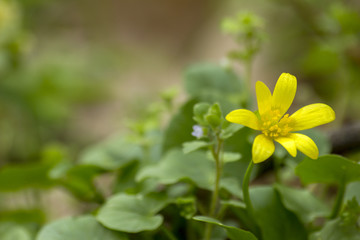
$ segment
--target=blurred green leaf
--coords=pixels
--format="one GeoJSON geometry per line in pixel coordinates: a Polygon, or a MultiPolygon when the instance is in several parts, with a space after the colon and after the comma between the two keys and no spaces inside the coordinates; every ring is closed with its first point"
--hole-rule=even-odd
{"type": "Polygon", "coordinates": [[[98,221],[108,228],[124,232],[135,233],[148,230],[153,230],[159,227],[163,221],[163,216],[155,214],[164,207],[165,207],[168,202],[164,196],[150,195],[145,196],[141,195],[130,195],[121,193],[113,196],[101,207],[96,217],[98,221]]]}
{"type": "Polygon", "coordinates": [[[221,106],[223,112],[227,112],[231,110],[236,108],[236,104],[232,104],[231,102],[234,98],[238,98],[242,88],[240,80],[233,71],[225,69],[219,66],[214,64],[205,63],[191,66],[185,73],[185,89],[190,96],[190,97],[195,98],[201,101],[212,103],[219,102],[221,106]]]}
{"type": "Polygon", "coordinates": [[[82,216],[75,218],[69,218],[61,219],[44,226],[40,231],[37,236],[36,240],[100,240],[124,240],[128,239],[125,235],[120,233],[114,232],[104,227],[96,221],[95,217],[91,216],[82,216]]]}
{"type": "Polygon", "coordinates": [[[356,182],[352,182],[347,185],[345,194],[344,199],[344,201],[350,200],[354,197],[356,198],[359,203],[360,201],[360,181],[354,181],[356,182]]]}
{"type": "Polygon", "coordinates": [[[242,187],[241,189],[240,183],[237,178],[231,177],[223,177],[225,178],[221,178],[220,185],[220,187],[224,189],[235,196],[236,196],[241,199],[243,198],[242,187]]]}
{"type": "Polygon", "coordinates": [[[289,210],[293,212],[297,215],[299,219],[301,219],[304,224],[310,223],[318,217],[326,217],[330,215],[330,212],[326,205],[313,196],[310,192],[306,190],[293,188],[284,186],[276,183],[275,188],[280,195],[281,200],[284,206],[289,210]]]}
{"type": "Polygon", "coordinates": [[[185,75],[185,88],[187,92],[191,97],[200,98],[208,96],[210,94],[226,95],[227,94],[237,94],[241,91],[241,86],[240,81],[236,75],[231,71],[226,70],[219,66],[214,64],[206,64],[199,64],[192,66],[186,70],[185,75]]]}
{"type": "Polygon", "coordinates": [[[3,222],[5,223],[0,223],[0,239],[3,240],[33,240],[33,238],[30,232],[24,227],[20,225],[17,225],[13,223],[9,222],[3,222]]]}
{"type": "Polygon", "coordinates": [[[303,65],[304,71],[309,74],[325,74],[323,73],[329,74],[334,73],[340,66],[340,57],[339,55],[333,47],[324,45],[317,45],[311,49],[305,59],[303,65]]]}
{"type": "Polygon", "coordinates": [[[316,160],[314,160],[307,158],[298,165],[295,170],[296,173],[304,184],[317,183],[340,184],[344,183],[345,184],[354,181],[360,181],[360,165],[343,157],[336,155],[326,155],[320,157],[316,160]]]}
{"type": "Polygon", "coordinates": [[[125,165],[134,160],[139,160],[143,157],[142,153],[142,149],[138,146],[127,141],[122,137],[114,137],[97,145],[90,147],[84,151],[80,157],[79,163],[81,164],[97,166],[106,170],[114,170],[119,168],[125,165]]]}
{"type": "Polygon", "coordinates": [[[226,124],[225,128],[222,129],[220,136],[222,139],[226,139],[231,137],[238,131],[244,127],[243,125],[230,123],[231,122],[226,122],[226,124]]]}
{"type": "Polygon", "coordinates": [[[32,164],[27,164],[12,166],[6,166],[0,169],[0,191],[6,191],[4,192],[15,191],[20,190],[26,188],[48,188],[52,187],[55,183],[55,181],[49,178],[48,173],[53,166],[53,163],[34,163],[32,164]]]}
{"type": "Polygon", "coordinates": [[[336,19],[338,23],[339,23],[341,27],[343,32],[347,33],[351,33],[358,34],[360,30],[360,18],[358,9],[348,6],[344,3],[340,2],[336,2],[331,5],[330,9],[330,13],[334,19],[336,19]]]}
{"type": "Polygon", "coordinates": [[[212,144],[204,141],[189,141],[191,142],[187,142],[183,143],[183,151],[186,155],[187,154],[191,152],[195,151],[201,148],[207,147],[211,145],[212,144]]]}
{"type": "Polygon", "coordinates": [[[39,209],[16,209],[18,210],[13,210],[1,211],[0,214],[0,221],[5,221],[19,223],[38,223],[39,225],[44,223],[46,219],[45,213],[43,210],[39,209]]]}
{"type": "Polygon", "coordinates": [[[203,216],[197,216],[193,217],[194,220],[202,222],[209,223],[219,226],[225,229],[227,233],[227,236],[232,240],[241,240],[239,239],[246,240],[257,240],[257,239],[251,232],[238,228],[232,226],[228,226],[215,219],[209,217],[203,216]]]}
{"type": "Polygon", "coordinates": [[[312,240],[344,240],[360,240],[360,233],[359,229],[355,224],[353,225],[344,225],[340,218],[338,218],[327,222],[322,229],[318,232],[311,234],[309,239],[312,240]]]}
{"type": "Polygon", "coordinates": [[[163,148],[164,152],[165,152],[173,148],[181,148],[182,144],[185,142],[194,140],[194,138],[191,134],[193,125],[197,124],[193,119],[193,107],[196,102],[195,100],[190,100],[183,105],[178,112],[172,118],[168,126],[165,131],[163,144],[163,148]]]}
{"type": "Polygon", "coordinates": [[[66,171],[66,173],[63,177],[59,179],[62,185],[64,186],[78,198],[82,200],[99,202],[103,201],[102,196],[98,193],[93,181],[96,176],[104,171],[95,166],[83,165],[78,165],[72,167],[66,171]]]}
{"type": "Polygon", "coordinates": [[[191,181],[201,188],[212,190],[214,181],[215,173],[215,167],[213,162],[209,161],[205,153],[201,152],[193,152],[188,154],[184,154],[181,150],[172,150],[165,155],[158,163],[148,166],[140,170],[136,178],[139,181],[143,180],[147,178],[152,178],[157,179],[159,183],[166,184],[173,184],[182,180],[189,180],[191,181]]]}
{"type": "Polygon", "coordinates": [[[241,155],[240,153],[232,152],[224,152],[223,155],[223,162],[225,163],[237,161],[241,159],[241,155]]]}
{"type": "Polygon", "coordinates": [[[121,168],[117,173],[117,178],[115,183],[114,190],[115,193],[122,192],[129,192],[136,193],[136,189],[138,185],[138,184],[135,179],[137,173],[140,167],[140,163],[136,161],[134,161],[129,164],[121,168]]]}
{"type": "Polygon", "coordinates": [[[251,200],[253,204],[255,212],[255,218],[261,229],[263,240],[302,240],[307,239],[307,235],[306,230],[295,214],[286,209],[282,203],[280,198],[274,188],[267,186],[262,187],[254,187],[250,189],[250,194],[251,200]]]}

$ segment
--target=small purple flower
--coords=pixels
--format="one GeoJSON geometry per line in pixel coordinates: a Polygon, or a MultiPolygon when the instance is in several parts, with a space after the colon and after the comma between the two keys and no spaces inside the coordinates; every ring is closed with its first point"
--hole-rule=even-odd
{"type": "Polygon", "coordinates": [[[193,128],[193,132],[191,133],[192,135],[193,136],[199,139],[199,138],[203,137],[203,133],[204,135],[202,127],[198,125],[194,125],[193,128]]]}

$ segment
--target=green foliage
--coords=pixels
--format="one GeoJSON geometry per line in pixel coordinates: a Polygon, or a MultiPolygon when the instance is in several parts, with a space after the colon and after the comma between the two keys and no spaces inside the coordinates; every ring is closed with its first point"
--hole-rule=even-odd
{"type": "Polygon", "coordinates": [[[241,82],[235,73],[231,70],[227,70],[216,65],[212,64],[199,64],[193,66],[186,70],[185,75],[185,89],[189,96],[198,100],[211,103],[218,102],[225,114],[236,107],[233,100],[239,99],[239,94],[242,90],[242,86],[241,82]]]}
{"type": "Polygon", "coordinates": [[[271,187],[258,187],[250,189],[250,194],[254,207],[256,220],[261,228],[262,236],[264,240],[282,239],[286,240],[289,239],[295,240],[296,239],[306,239],[307,234],[304,226],[293,212],[289,211],[284,205],[281,201],[281,199],[274,189],[271,187]]]}
{"type": "Polygon", "coordinates": [[[44,224],[46,220],[46,216],[44,211],[41,209],[20,209],[16,210],[0,211],[0,221],[3,222],[10,222],[21,223],[25,224],[30,222],[40,224],[44,224]]]}
{"type": "Polygon", "coordinates": [[[213,185],[214,179],[214,164],[207,157],[205,153],[200,152],[196,152],[185,154],[180,150],[172,150],[166,154],[162,160],[155,164],[147,166],[140,170],[137,176],[137,180],[141,181],[147,178],[152,178],[156,179],[159,183],[166,184],[173,184],[179,181],[184,180],[189,180],[201,188],[207,189],[211,190],[213,185]]]}
{"type": "Polygon", "coordinates": [[[115,170],[120,168],[128,164],[132,161],[141,159],[143,155],[142,150],[139,146],[131,143],[122,137],[116,136],[102,142],[94,146],[85,149],[79,158],[79,162],[84,165],[89,165],[96,166],[102,169],[107,170],[115,170]]]}
{"type": "Polygon", "coordinates": [[[305,224],[309,223],[320,217],[327,217],[330,213],[330,212],[326,205],[318,199],[313,196],[309,191],[302,189],[296,189],[277,184],[275,188],[279,194],[282,202],[286,208],[296,214],[299,219],[305,224]]]}
{"type": "Polygon", "coordinates": [[[317,183],[340,184],[344,184],[355,181],[359,181],[360,177],[360,165],[345,158],[340,156],[334,155],[326,155],[321,157],[315,161],[308,158],[301,162],[296,169],[296,173],[304,184],[317,183]]]}
{"type": "Polygon", "coordinates": [[[239,50],[233,50],[228,56],[232,59],[248,62],[252,61],[255,54],[259,51],[262,44],[265,38],[265,34],[263,30],[264,26],[264,21],[258,16],[252,13],[248,12],[241,12],[243,13],[238,13],[236,17],[224,19],[222,23],[222,28],[225,33],[232,35],[237,43],[244,48],[239,50]]]}
{"type": "Polygon", "coordinates": [[[30,164],[13,166],[9,166],[1,168],[0,173],[0,191],[6,192],[11,191],[15,191],[20,190],[26,188],[49,188],[54,185],[54,181],[48,176],[48,172],[54,164],[52,163],[34,163],[30,164]]]}
{"type": "Polygon", "coordinates": [[[259,239],[255,237],[251,232],[247,231],[234,227],[223,224],[217,220],[215,219],[203,216],[195,216],[193,219],[197,221],[204,222],[217,225],[225,229],[227,233],[227,236],[232,240],[246,239],[247,240],[255,240],[259,239]]]}
{"type": "Polygon", "coordinates": [[[360,230],[358,224],[360,217],[360,208],[359,204],[355,198],[348,201],[344,209],[339,217],[333,220],[327,222],[321,230],[312,234],[309,238],[313,240],[321,239],[319,240],[326,239],[334,240],[337,239],[343,239],[356,240],[360,239],[360,230]]]}
{"type": "Polygon", "coordinates": [[[152,195],[142,196],[144,195],[137,195],[119,194],[111,197],[100,209],[96,217],[99,222],[108,228],[115,230],[132,233],[135,233],[148,230],[153,230],[159,227],[163,221],[163,217],[160,215],[155,215],[169,202],[164,196],[152,195]]]}
{"type": "MultiPolygon", "coordinates": [[[[223,30],[234,38],[239,47],[228,54],[230,58],[244,64],[245,78],[238,76],[235,69],[208,63],[191,66],[184,73],[185,100],[179,104],[176,98],[179,89],[166,90],[160,94],[160,101],[149,105],[136,120],[128,120],[126,124],[130,132],[124,131],[108,139],[96,141],[93,145],[80,149],[77,131],[72,132],[70,119],[79,107],[98,102],[108,95],[96,72],[104,63],[91,63],[78,56],[64,59],[54,55],[34,55],[28,63],[25,57],[28,45],[28,35],[21,27],[20,2],[0,0],[0,78],[0,109],[3,114],[0,120],[0,158],[4,159],[0,171],[0,240],[63,240],[190,239],[300,240],[307,239],[359,239],[360,166],[357,162],[338,155],[331,155],[331,145],[325,133],[309,129],[305,133],[317,143],[320,159],[312,160],[300,153],[293,159],[281,148],[266,162],[255,165],[249,177],[242,181],[252,156],[253,129],[227,122],[223,116],[240,106],[252,106],[250,96],[251,66],[265,39],[263,19],[254,14],[245,12],[223,22],[223,30]],[[73,202],[79,217],[65,218],[47,222],[50,215],[42,201],[44,192],[58,188],[65,189],[73,202]],[[334,203],[332,189],[322,185],[300,187],[293,170],[304,184],[336,184],[338,188],[334,203]],[[24,206],[12,200],[15,193],[25,196],[24,206]],[[257,181],[250,186],[250,197],[246,190],[248,179],[257,181]],[[49,144],[49,142],[63,142],[64,144],[49,144]]],[[[360,18],[356,10],[335,1],[325,7],[316,19],[308,19],[307,25],[316,37],[306,41],[309,45],[298,55],[290,55],[295,63],[310,80],[317,75],[323,91],[329,93],[328,85],[336,91],[336,84],[323,84],[325,79],[331,81],[347,79],[340,96],[346,96],[360,75],[357,67],[358,56],[350,53],[357,48],[360,18]]],[[[297,1],[301,6],[295,10],[307,11],[306,6],[314,6],[318,3],[297,1]]],[[[62,199],[58,198],[55,205],[61,209],[62,199]]],[[[284,44],[281,50],[287,53],[288,44],[284,44]]],[[[345,100],[344,108],[352,101],[345,100]]],[[[40,0],[28,0],[27,4],[32,2],[40,0]]]]}
{"type": "Polygon", "coordinates": [[[194,151],[198,150],[198,149],[210,146],[211,145],[207,142],[203,141],[191,141],[189,142],[185,142],[183,145],[183,151],[186,155],[187,154],[194,151]]]}
{"type": "Polygon", "coordinates": [[[193,136],[191,136],[191,131],[192,127],[195,123],[192,117],[193,107],[196,102],[195,100],[190,100],[181,107],[178,113],[173,116],[164,134],[163,149],[165,152],[173,148],[179,148],[185,142],[193,140],[193,136]]]}
{"type": "Polygon", "coordinates": [[[44,227],[39,233],[36,238],[36,240],[50,240],[48,239],[57,240],[65,240],[63,239],[72,240],[96,240],[100,239],[109,240],[124,240],[128,239],[126,236],[120,233],[114,232],[104,227],[99,223],[96,220],[93,216],[86,215],[76,218],[67,218],[56,221],[49,224],[44,227]]]}
{"type": "Polygon", "coordinates": [[[9,222],[4,222],[6,223],[0,223],[0,239],[5,240],[32,240],[33,238],[31,233],[26,227],[9,222]]]}

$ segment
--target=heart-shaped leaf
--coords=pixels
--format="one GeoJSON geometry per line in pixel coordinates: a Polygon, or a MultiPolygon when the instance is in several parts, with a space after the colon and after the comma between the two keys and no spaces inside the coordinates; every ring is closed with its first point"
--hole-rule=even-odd
{"type": "Polygon", "coordinates": [[[298,165],[295,170],[296,173],[304,184],[317,183],[340,184],[344,184],[355,181],[360,181],[360,165],[343,157],[336,155],[325,155],[316,160],[314,160],[307,158],[298,165]]]}
{"type": "Polygon", "coordinates": [[[145,196],[141,195],[117,194],[110,198],[100,209],[97,215],[97,220],[105,226],[111,229],[125,232],[134,233],[149,230],[153,230],[157,228],[162,224],[163,218],[161,215],[156,215],[156,213],[162,209],[168,202],[164,197],[156,195],[149,195],[145,196]]]}
{"type": "Polygon", "coordinates": [[[76,218],[67,218],[58,220],[47,225],[38,233],[36,240],[85,240],[124,240],[128,239],[126,235],[115,232],[105,228],[100,224],[96,221],[95,217],[91,216],[84,216],[76,218]]]}
{"type": "Polygon", "coordinates": [[[165,157],[155,164],[144,168],[139,172],[137,176],[137,180],[140,181],[147,178],[152,178],[157,179],[160,183],[165,184],[172,184],[184,179],[188,179],[195,183],[199,187],[207,189],[212,190],[215,176],[215,170],[214,163],[208,159],[205,153],[201,152],[193,152],[188,154],[184,154],[181,150],[172,150],[165,155],[165,157]]]}

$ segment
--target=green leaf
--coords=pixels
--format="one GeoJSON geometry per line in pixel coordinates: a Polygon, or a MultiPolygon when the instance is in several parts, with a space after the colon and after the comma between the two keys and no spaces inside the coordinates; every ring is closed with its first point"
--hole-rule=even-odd
{"type": "Polygon", "coordinates": [[[27,164],[23,164],[14,166],[6,166],[1,168],[0,173],[0,191],[7,192],[15,191],[20,190],[26,188],[48,188],[52,187],[55,183],[53,180],[48,177],[48,173],[52,167],[54,163],[44,163],[40,162],[40,163],[27,164]]]}
{"type": "Polygon", "coordinates": [[[320,231],[313,233],[310,237],[311,240],[336,240],[340,239],[353,240],[360,240],[360,230],[358,225],[360,209],[359,204],[354,197],[353,199],[347,202],[343,210],[338,218],[326,222],[322,229],[320,231]]]}
{"type": "Polygon", "coordinates": [[[314,233],[310,235],[310,240],[343,240],[341,239],[348,240],[360,240],[360,233],[359,229],[355,224],[353,225],[344,225],[340,218],[338,218],[327,222],[322,229],[318,232],[314,233]]]}
{"type": "Polygon", "coordinates": [[[191,181],[200,187],[205,189],[212,190],[215,177],[215,168],[214,163],[207,158],[205,153],[201,152],[193,152],[188,154],[184,154],[181,150],[172,150],[165,155],[158,163],[145,167],[140,170],[136,178],[139,182],[147,178],[153,178],[158,179],[159,183],[166,184],[173,184],[182,180],[187,179],[191,181]]]}
{"type": "Polygon", "coordinates": [[[20,225],[15,224],[10,222],[3,222],[5,223],[0,223],[0,239],[3,240],[31,240],[33,239],[30,232],[24,227],[20,225]]]}
{"type": "Polygon", "coordinates": [[[242,86],[240,81],[236,74],[232,70],[227,70],[217,65],[205,63],[206,64],[199,64],[192,66],[186,70],[185,75],[185,89],[189,95],[193,98],[203,101],[211,103],[219,102],[223,111],[227,112],[236,108],[236,104],[231,103],[234,98],[238,98],[241,93],[242,86]]]}
{"type": "Polygon", "coordinates": [[[155,214],[162,209],[168,202],[165,198],[161,196],[149,195],[145,196],[141,195],[130,195],[121,193],[113,196],[101,207],[96,217],[98,221],[108,228],[115,230],[132,233],[135,233],[148,230],[153,230],[159,227],[163,221],[163,216],[155,214]]]}
{"type": "Polygon", "coordinates": [[[224,189],[235,196],[236,196],[242,199],[243,197],[242,189],[239,182],[236,178],[232,177],[224,177],[226,178],[221,178],[220,185],[220,187],[224,189]]]}
{"type": "Polygon", "coordinates": [[[241,155],[240,153],[232,152],[224,152],[223,155],[223,159],[224,163],[232,162],[237,161],[241,159],[241,155]]]}
{"type": "Polygon", "coordinates": [[[173,148],[181,148],[183,143],[185,142],[194,140],[194,138],[191,134],[193,125],[197,124],[193,119],[193,107],[196,102],[195,100],[190,100],[182,106],[178,113],[174,115],[165,131],[165,134],[163,144],[163,148],[164,152],[165,152],[173,148]]]}
{"type": "Polygon", "coordinates": [[[134,160],[142,159],[142,151],[140,147],[127,141],[122,137],[116,136],[97,145],[91,147],[84,151],[80,158],[79,163],[85,165],[90,165],[97,166],[103,169],[108,170],[114,170],[120,168],[125,165],[134,160]]]}
{"type": "Polygon", "coordinates": [[[188,94],[193,97],[198,98],[206,97],[207,96],[220,94],[218,95],[238,94],[241,90],[241,86],[240,81],[234,72],[225,69],[220,66],[213,64],[205,63],[195,65],[186,70],[185,75],[185,88],[188,94]]]}
{"type": "MultiPolygon", "coordinates": [[[[307,239],[307,235],[306,230],[295,214],[286,209],[282,203],[280,198],[274,188],[266,186],[262,187],[254,187],[250,189],[250,197],[254,207],[256,220],[259,225],[261,229],[263,240],[302,240],[307,239]]],[[[245,218],[243,221],[247,221],[245,218]]]]}
{"type": "Polygon", "coordinates": [[[201,148],[207,147],[211,145],[212,144],[204,141],[189,141],[191,142],[187,142],[183,143],[183,151],[186,155],[187,154],[191,152],[195,151],[201,148]]]}
{"type": "Polygon", "coordinates": [[[0,221],[4,221],[20,223],[34,223],[43,224],[45,221],[46,217],[44,212],[40,209],[16,209],[18,210],[13,210],[1,211],[0,214],[0,221]]]}
{"type": "Polygon", "coordinates": [[[355,181],[357,182],[352,182],[347,185],[345,194],[344,198],[344,202],[345,201],[351,200],[354,196],[359,203],[360,201],[360,181],[355,181]]]}
{"type": "Polygon", "coordinates": [[[64,176],[59,179],[62,185],[65,187],[77,197],[82,200],[99,202],[103,201],[102,196],[98,193],[96,188],[93,182],[94,178],[104,171],[96,166],[88,165],[76,165],[67,170],[64,176]]]}
{"type": "Polygon", "coordinates": [[[227,236],[232,240],[257,240],[257,239],[251,232],[238,228],[232,226],[228,226],[215,219],[209,217],[203,216],[196,216],[192,218],[194,219],[194,220],[202,222],[209,223],[219,226],[225,229],[227,233],[227,236]]]}
{"type": "Polygon", "coordinates": [[[296,173],[304,184],[316,183],[320,183],[337,184],[343,183],[345,184],[354,181],[360,181],[360,165],[345,158],[340,156],[334,155],[325,155],[316,160],[314,160],[307,158],[299,164],[295,170],[296,173]]]}
{"type": "Polygon", "coordinates": [[[226,126],[227,125],[224,129],[222,129],[220,136],[222,139],[226,139],[231,137],[238,131],[244,127],[243,125],[237,124],[226,122],[226,126]]]}
{"type": "Polygon", "coordinates": [[[330,212],[326,205],[313,196],[310,192],[306,190],[287,187],[277,184],[276,183],[275,188],[280,195],[282,202],[287,209],[293,212],[301,219],[303,223],[308,223],[314,220],[318,217],[325,217],[330,215],[330,212]]]}
{"type": "Polygon", "coordinates": [[[67,218],[58,220],[47,225],[41,229],[37,236],[36,240],[100,240],[124,240],[129,239],[123,234],[117,233],[105,228],[100,224],[96,221],[95,217],[91,216],[82,216],[75,218],[67,218]]]}

